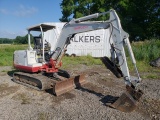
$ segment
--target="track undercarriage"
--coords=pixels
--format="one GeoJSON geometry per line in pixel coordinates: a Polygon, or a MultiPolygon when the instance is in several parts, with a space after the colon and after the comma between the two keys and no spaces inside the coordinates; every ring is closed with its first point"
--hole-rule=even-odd
{"type": "Polygon", "coordinates": [[[15,82],[26,86],[37,90],[44,90],[53,89],[53,93],[57,96],[67,92],[71,90],[84,84],[85,82],[85,75],[79,75],[74,77],[68,78],[69,76],[65,73],[66,72],[61,70],[61,71],[58,72],[58,77],[53,76],[48,74],[36,73],[32,74],[34,73],[17,72],[14,73],[13,77],[13,81],[15,82]]]}

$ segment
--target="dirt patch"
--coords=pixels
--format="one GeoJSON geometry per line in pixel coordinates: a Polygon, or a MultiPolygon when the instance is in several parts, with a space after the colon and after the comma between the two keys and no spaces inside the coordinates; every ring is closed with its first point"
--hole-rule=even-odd
{"type": "Polygon", "coordinates": [[[84,72],[86,75],[86,79],[87,83],[84,85],[69,92],[64,94],[56,97],[52,94],[53,90],[49,91],[37,91],[15,83],[11,81],[12,77],[6,74],[6,72],[0,72],[5,73],[3,77],[0,77],[0,119],[7,120],[13,119],[20,120],[24,119],[43,120],[47,119],[48,120],[68,120],[66,119],[73,120],[78,119],[83,120],[87,119],[98,120],[98,119],[105,120],[107,119],[112,120],[129,120],[127,119],[134,120],[160,120],[160,112],[159,114],[160,108],[160,80],[158,79],[154,80],[148,79],[143,80],[143,84],[141,88],[145,93],[140,101],[136,110],[130,113],[124,113],[106,106],[104,104],[112,100],[114,101],[125,89],[125,85],[123,79],[124,78],[119,79],[115,77],[112,73],[103,66],[90,66],[80,65],[77,67],[67,69],[71,75],[83,74],[84,72]]]}
{"type": "Polygon", "coordinates": [[[159,120],[160,116],[160,100],[148,99],[142,99],[140,103],[139,104],[138,109],[137,107],[137,111],[147,118],[149,117],[150,118],[153,120],[159,120]]]}
{"type": "Polygon", "coordinates": [[[54,96],[51,98],[53,103],[55,104],[59,104],[66,99],[72,99],[76,97],[74,94],[68,92],[68,93],[60,95],[61,96],[54,96]]]}
{"type": "Polygon", "coordinates": [[[46,114],[48,113],[42,112],[38,114],[38,120],[48,120],[48,116],[50,115],[46,114]]]}
{"type": "Polygon", "coordinates": [[[4,76],[8,74],[5,72],[0,72],[0,76],[4,76]]]}
{"type": "Polygon", "coordinates": [[[108,87],[114,87],[116,84],[113,80],[109,79],[101,79],[97,80],[98,83],[108,87]]]}
{"type": "Polygon", "coordinates": [[[16,94],[11,98],[15,100],[20,100],[21,102],[21,104],[29,104],[31,101],[30,97],[28,96],[24,93],[20,93],[16,94]]]}
{"type": "Polygon", "coordinates": [[[4,84],[0,84],[0,98],[7,96],[16,92],[19,88],[18,86],[10,86],[6,83],[4,84]]]}
{"type": "Polygon", "coordinates": [[[87,83],[83,86],[79,88],[76,89],[83,91],[84,92],[86,92],[91,93],[95,95],[100,97],[103,96],[105,95],[103,95],[104,91],[103,89],[93,84],[88,82],[89,83],[87,83]]]}

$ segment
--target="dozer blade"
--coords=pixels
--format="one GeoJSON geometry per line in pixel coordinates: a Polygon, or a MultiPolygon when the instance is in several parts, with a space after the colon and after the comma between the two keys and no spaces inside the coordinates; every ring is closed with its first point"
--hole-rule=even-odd
{"type": "Polygon", "coordinates": [[[140,90],[136,91],[136,90],[129,86],[126,86],[126,89],[127,91],[123,93],[122,94],[115,102],[109,105],[110,107],[114,108],[123,112],[131,112],[136,109],[138,101],[143,94],[144,93],[140,90]]]}
{"type": "Polygon", "coordinates": [[[53,88],[53,93],[58,96],[71,90],[77,87],[79,87],[85,83],[85,75],[79,75],[77,76],[76,76],[72,78],[66,79],[63,81],[57,82],[55,86],[53,88]]]}

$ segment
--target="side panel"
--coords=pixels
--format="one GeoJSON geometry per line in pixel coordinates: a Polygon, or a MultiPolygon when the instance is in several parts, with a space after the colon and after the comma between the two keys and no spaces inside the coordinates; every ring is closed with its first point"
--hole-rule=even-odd
{"type": "MultiPolygon", "coordinates": [[[[76,34],[74,38],[71,41],[71,43],[72,44],[68,45],[67,49],[66,54],[70,55],[75,54],[77,56],[82,56],[91,55],[93,57],[102,57],[106,56],[109,57],[111,56],[110,51],[110,46],[109,42],[110,30],[108,29],[99,29],[101,30],[97,30],[83,33],[76,34]]],[[[56,27],[56,29],[50,30],[46,32],[44,32],[44,36],[45,40],[49,42],[51,45],[51,51],[53,51],[57,42],[57,40],[63,27],[65,23],[46,23],[50,25],[55,25],[56,27]]],[[[111,37],[111,44],[112,42],[113,44],[112,40],[113,41],[111,37]]]]}
{"type": "Polygon", "coordinates": [[[15,51],[14,54],[14,66],[15,68],[23,71],[32,72],[38,72],[38,70],[42,67],[42,63],[37,63],[36,56],[36,51],[22,50],[17,50],[19,51],[15,51]]]}
{"type": "Polygon", "coordinates": [[[38,72],[39,71],[41,67],[34,67],[28,66],[18,65],[14,64],[14,66],[16,69],[28,72],[35,73],[33,72],[38,72]]]}
{"type": "Polygon", "coordinates": [[[18,65],[27,66],[27,51],[25,50],[17,50],[19,51],[15,51],[14,54],[14,64],[18,65]]]}
{"type": "Polygon", "coordinates": [[[28,51],[27,49],[26,53],[27,51],[27,64],[29,65],[33,65],[37,63],[36,56],[36,51],[28,51]]]}
{"type": "MultiPolygon", "coordinates": [[[[82,33],[76,34],[74,38],[74,39],[71,40],[71,44],[69,45],[68,46],[67,52],[66,53],[70,55],[75,54],[77,56],[82,56],[91,55],[93,57],[102,57],[106,56],[110,57],[111,56],[110,52],[110,48],[111,48],[109,43],[109,39],[110,33],[109,29],[100,29],[102,30],[98,30],[82,33]]],[[[112,40],[111,41],[112,43],[112,40]]]]}

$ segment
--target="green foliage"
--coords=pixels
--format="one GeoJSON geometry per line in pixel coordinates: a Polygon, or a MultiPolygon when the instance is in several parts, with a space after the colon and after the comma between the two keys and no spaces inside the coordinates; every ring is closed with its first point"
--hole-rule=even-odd
{"type": "MultiPolygon", "coordinates": [[[[62,11],[63,16],[60,19],[60,21],[66,22],[71,20],[73,18],[71,17],[76,18],[80,17],[99,12],[104,12],[109,10],[110,9],[115,9],[117,12],[120,18],[122,23],[123,29],[129,33],[130,35],[131,40],[140,40],[149,39],[155,37],[159,38],[160,36],[160,2],[156,0],[147,0],[149,1],[143,0],[95,0],[63,0],[61,4],[60,4],[62,11]]],[[[100,18],[96,20],[105,20],[109,16],[105,16],[100,18]]]]}
{"type": "Polygon", "coordinates": [[[13,43],[13,39],[4,38],[0,38],[0,44],[12,44],[13,43]]]}
{"type": "Polygon", "coordinates": [[[27,35],[23,37],[21,36],[17,36],[14,41],[15,44],[27,44],[27,35]]]}
{"type": "MultiPolygon", "coordinates": [[[[17,36],[14,40],[14,44],[27,44],[28,42],[28,35],[24,35],[26,36],[17,36]]],[[[30,35],[31,43],[33,43],[33,37],[34,36],[30,35]]]]}
{"type": "Polygon", "coordinates": [[[135,43],[132,44],[132,48],[135,55],[136,60],[142,61],[149,62],[154,59],[158,58],[160,55],[160,40],[152,40],[148,41],[135,43]]]}
{"type": "Polygon", "coordinates": [[[91,57],[89,54],[88,56],[74,57],[67,57],[65,56],[62,61],[63,61],[63,66],[61,67],[65,68],[69,67],[71,65],[75,66],[73,65],[83,64],[88,66],[93,65],[102,65],[103,64],[100,59],[91,57]]]}
{"type": "MultiPolygon", "coordinates": [[[[144,72],[160,72],[160,69],[159,69],[152,67],[149,65],[150,61],[151,61],[159,57],[160,57],[160,40],[157,40],[153,39],[149,41],[139,42],[135,42],[131,44],[134,55],[136,60],[137,66],[139,71],[144,72]]],[[[132,71],[134,71],[134,67],[129,57],[128,51],[126,49],[126,53],[129,69],[132,71]]],[[[144,76],[146,75],[142,76],[142,77],[146,77],[144,76]]],[[[149,78],[148,76],[147,78],[149,78]]]]}
{"type": "MultiPolygon", "coordinates": [[[[61,19],[60,17],[60,21],[65,22],[67,22],[71,20],[73,18],[71,17],[76,18],[77,18],[92,14],[96,12],[105,12],[106,10],[106,8],[104,6],[105,2],[106,4],[105,0],[99,0],[101,1],[93,0],[63,0],[61,4],[62,13],[63,15],[61,19]]],[[[105,17],[101,17],[101,19],[105,19],[105,17]]],[[[99,20],[98,18],[97,20],[99,20]]]]}
{"type": "MultiPolygon", "coordinates": [[[[26,36],[18,36],[14,39],[2,38],[0,38],[0,44],[27,44],[28,42],[28,35],[24,35],[26,36]]],[[[31,42],[32,44],[33,42],[33,36],[32,35],[30,36],[31,42]]]]}
{"type": "Polygon", "coordinates": [[[147,75],[142,75],[141,78],[143,79],[147,78],[148,79],[160,79],[160,78],[159,74],[153,73],[151,73],[147,75]]]}

